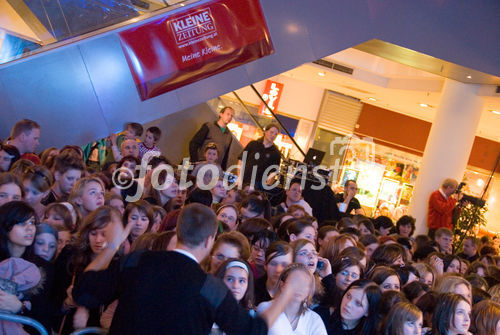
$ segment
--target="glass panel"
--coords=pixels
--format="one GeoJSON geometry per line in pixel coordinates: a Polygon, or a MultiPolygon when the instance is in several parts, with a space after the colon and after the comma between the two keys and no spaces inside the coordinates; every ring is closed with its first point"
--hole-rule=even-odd
{"type": "Polygon", "coordinates": [[[23,1],[11,0],[0,2],[0,64],[8,62],[18,58],[29,56],[35,49],[43,50],[44,46],[88,33],[132,19],[136,22],[151,13],[178,4],[182,6],[187,2],[191,3],[197,1],[175,0],[52,0],[27,0],[23,1]]]}
{"type": "Polygon", "coordinates": [[[336,182],[340,176],[340,169],[346,153],[346,149],[349,141],[349,137],[338,133],[320,128],[318,128],[312,148],[326,152],[321,164],[328,166],[332,169],[332,181],[336,182]]]}

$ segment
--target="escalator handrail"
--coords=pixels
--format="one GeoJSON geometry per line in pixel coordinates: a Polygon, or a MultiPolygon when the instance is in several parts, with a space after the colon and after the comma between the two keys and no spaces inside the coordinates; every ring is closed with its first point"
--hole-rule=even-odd
{"type": "Polygon", "coordinates": [[[261,95],[254,86],[252,83],[250,86],[252,88],[255,93],[264,104],[268,110],[273,116],[273,117],[279,124],[289,137],[294,144],[305,158],[306,154],[305,153],[295,140],[288,130],[284,125],[278,118],[274,112],[268,105],[261,95]]]}
{"type": "Polygon", "coordinates": [[[31,318],[14,314],[4,313],[5,312],[0,312],[0,320],[8,321],[16,323],[18,323],[32,327],[38,331],[40,335],[48,335],[48,333],[44,326],[37,321],[31,318]]]}
{"type": "MultiPolygon", "coordinates": [[[[235,95],[239,102],[243,107],[252,119],[254,122],[261,130],[263,133],[265,130],[263,126],[262,126],[251,112],[246,105],[238,95],[235,91],[231,92],[235,95]]],[[[280,155],[283,160],[285,159],[285,158],[282,152],[280,150],[280,155]]]]}

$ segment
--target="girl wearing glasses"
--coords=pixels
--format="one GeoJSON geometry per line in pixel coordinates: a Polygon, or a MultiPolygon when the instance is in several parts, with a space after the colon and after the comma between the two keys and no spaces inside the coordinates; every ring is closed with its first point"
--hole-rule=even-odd
{"type": "Polygon", "coordinates": [[[362,266],[360,265],[359,261],[353,258],[346,257],[342,257],[333,263],[332,268],[332,273],[335,279],[336,288],[338,288],[343,294],[349,285],[353,282],[361,278],[362,278],[363,272],[362,266]]]}
{"type": "Polygon", "coordinates": [[[236,231],[232,232],[223,233],[217,237],[210,253],[210,257],[203,264],[208,273],[214,274],[222,263],[229,258],[235,258],[248,259],[250,254],[250,249],[248,241],[244,235],[236,231]]]}
{"type": "Polygon", "coordinates": [[[311,241],[304,239],[299,239],[290,244],[294,251],[294,262],[297,263],[303,264],[315,278],[315,290],[313,299],[315,303],[319,302],[321,300],[324,293],[324,286],[321,280],[330,276],[332,272],[332,269],[329,261],[325,258],[319,257],[314,245],[311,241]]]}
{"type": "Polygon", "coordinates": [[[338,306],[343,295],[348,286],[353,282],[363,277],[363,268],[357,259],[348,257],[340,257],[332,265],[332,275],[327,276],[322,279],[322,282],[325,288],[325,294],[323,298],[322,304],[315,309],[320,315],[325,315],[329,316],[334,310],[334,306],[338,306]]]}
{"type": "Polygon", "coordinates": [[[230,231],[234,231],[237,229],[239,221],[239,212],[236,206],[230,204],[227,204],[220,206],[216,213],[217,215],[217,219],[225,224],[229,230],[230,231]]]}

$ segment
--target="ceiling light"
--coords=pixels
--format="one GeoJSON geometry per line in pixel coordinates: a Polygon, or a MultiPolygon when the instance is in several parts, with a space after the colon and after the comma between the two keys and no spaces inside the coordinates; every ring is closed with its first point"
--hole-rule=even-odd
{"type": "Polygon", "coordinates": [[[424,103],[420,103],[420,106],[424,108],[426,108],[430,106],[424,103]]]}
{"type": "Polygon", "coordinates": [[[378,100],[372,97],[369,97],[368,100],[372,101],[376,101],[378,100]]]}
{"type": "Polygon", "coordinates": [[[477,179],[476,184],[479,188],[480,187],[484,186],[484,181],[481,179],[477,179]]]}
{"type": "Polygon", "coordinates": [[[495,110],[491,110],[489,111],[495,114],[500,115],[500,111],[495,110]]]}
{"type": "Polygon", "coordinates": [[[468,74],[467,79],[472,79],[472,77],[473,76],[469,75],[468,74]]]}
{"type": "Polygon", "coordinates": [[[318,75],[322,77],[326,76],[325,75],[325,72],[318,72],[318,75]]]}

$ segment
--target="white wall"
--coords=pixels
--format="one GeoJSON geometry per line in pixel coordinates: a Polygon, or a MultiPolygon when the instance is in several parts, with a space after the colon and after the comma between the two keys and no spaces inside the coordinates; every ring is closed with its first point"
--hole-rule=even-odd
{"type": "MultiPolygon", "coordinates": [[[[283,90],[278,107],[278,112],[295,118],[316,121],[321,102],[323,95],[324,89],[303,82],[283,75],[277,75],[268,79],[284,84],[283,90]]],[[[236,91],[243,101],[258,105],[261,102],[254,92],[251,87],[247,86],[236,91]]],[[[253,84],[261,95],[265,86],[266,80],[253,84]]],[[[227,96],[233,98],[232,94],[227,96]]]]}

